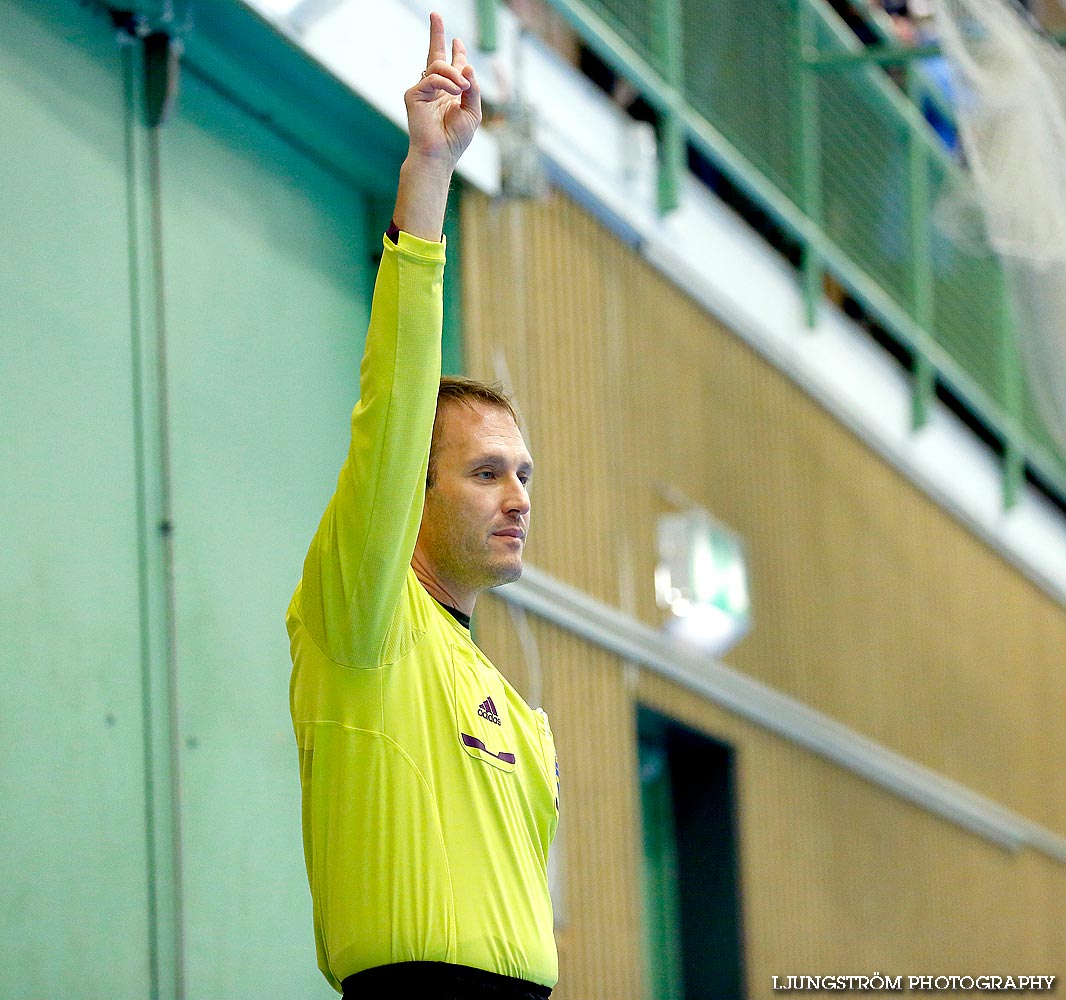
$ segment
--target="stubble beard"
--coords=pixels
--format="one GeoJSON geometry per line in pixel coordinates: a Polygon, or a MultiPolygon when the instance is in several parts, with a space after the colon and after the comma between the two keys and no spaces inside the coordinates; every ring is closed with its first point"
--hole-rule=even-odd
{"type": "Polygon", "coordinates": [[[522,558],[520,554],[517,559],[511,564],[501,569],[497,576],[496,582],[491,585],[493,588],[517,581],[521,577],[523,569],[522,558]]]}
{"type": "Polygon", "coordinates": [[[479,568],[482,574],[484,589],[492,589],[516,581],[522,575],[522,548],[518,552],[505,558],[486,558],[479,568]]]}

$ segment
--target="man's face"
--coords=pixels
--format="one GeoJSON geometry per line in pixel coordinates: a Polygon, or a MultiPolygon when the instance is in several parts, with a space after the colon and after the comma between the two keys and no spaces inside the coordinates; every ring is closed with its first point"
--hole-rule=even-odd
{"type": "Polygon", "coordinates": [[[432,485],[427,489],[416,553],[457,599],[518,579],[521,573],[525,534],[529,525],[530,504],[528,490],[533,464],[518,427],[508,411],[474,400],[446,403],[441,414],[441,426],[434,454],[432,485]]]}

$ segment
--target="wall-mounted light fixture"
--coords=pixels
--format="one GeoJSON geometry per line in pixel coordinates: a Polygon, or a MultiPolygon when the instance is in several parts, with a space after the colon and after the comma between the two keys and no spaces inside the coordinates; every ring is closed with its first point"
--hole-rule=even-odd
{"type": "Polygon", "coordinates": [[[740,537],[700,509],[660,516],[658,527],[659,558],[655,574],[656,593],[659,606],[670,611],[664,627],[671,633],[716,656],[720,656],[746,634],[750,627],[750,606],[743,546],[740,537]]]}

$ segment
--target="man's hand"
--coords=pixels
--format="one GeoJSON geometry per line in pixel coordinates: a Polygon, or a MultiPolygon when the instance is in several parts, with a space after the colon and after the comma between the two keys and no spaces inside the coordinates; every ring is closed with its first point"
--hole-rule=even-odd
{"type": "Polygon", "coordinates": [[[451,59],[448,61],[443,20],[439,14],[433,12],[430,16],[430,41],[426,67],[421,79],[405,93],[410,139],[408,155],[402,167],[393,220],[400,229],[427,240],[440,240],[448,189],[455,165],[472,140],[482,118],[480,89],[461,40],[453,39],[451,59]]]}
{"type": "Polygon", "coordinates": [[[482,117],[480,90],[472,67],[468,62],[464,44],[459,38],[453,39],[450,63],[447,57],[443,19],[433,12],[430,16],[430,41],[426,69],[420,81],[405,93],[410,136],[410,154],[441,161],[453,167],[470,143],[482,117]]]}

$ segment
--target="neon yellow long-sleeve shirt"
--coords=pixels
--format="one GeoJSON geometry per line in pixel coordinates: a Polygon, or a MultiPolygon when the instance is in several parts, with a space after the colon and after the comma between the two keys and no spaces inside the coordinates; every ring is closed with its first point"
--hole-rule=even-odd
{"type": "Polygon", "coordinates": [[[545,713],[531,709],[474,644],[469,632],[425,592],[410,566],[422,510],[440,366],[444,246],[400,233],[398,245],[384,239],[347,460],[307,555],[287,616],[293,664],[289,701],[300,757],[305,858],[312,897],[319,968],[337,990],[345,977],[368,968],[406,961],[441,961],[465,965],[552,986],[559,975],[545,865],[558,820],[557,767],[553,737],[545,713]]]}

